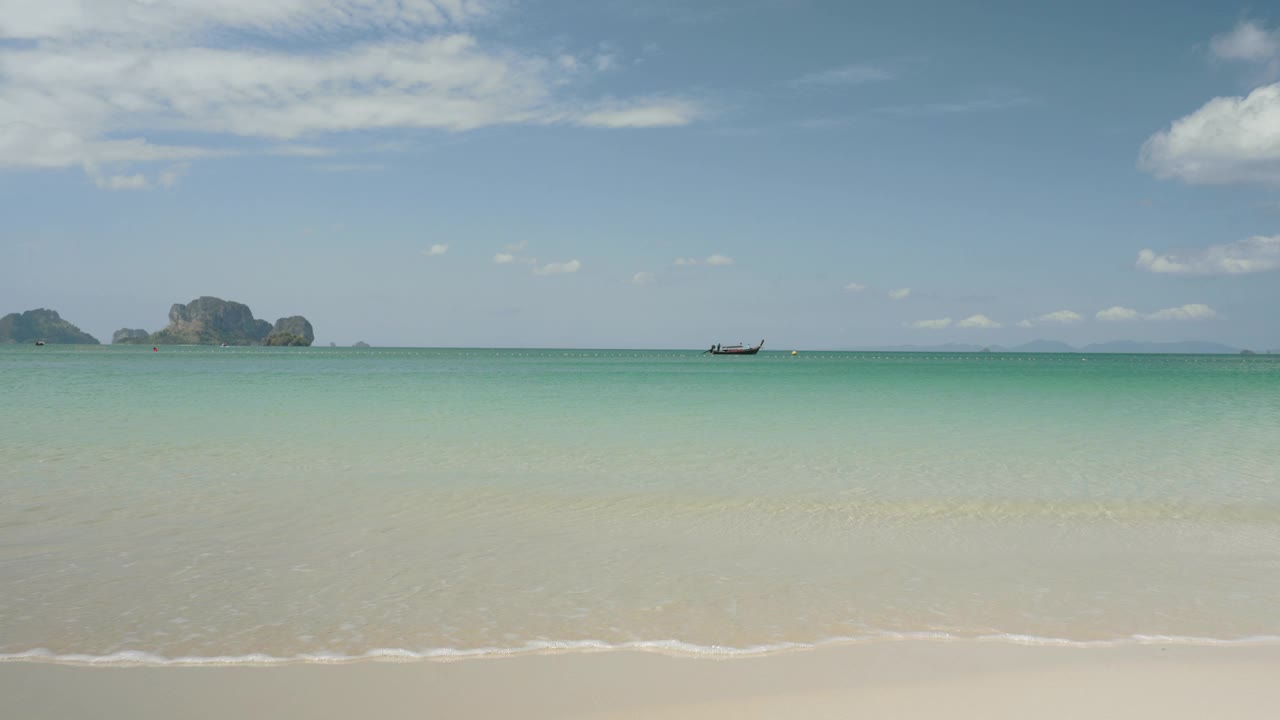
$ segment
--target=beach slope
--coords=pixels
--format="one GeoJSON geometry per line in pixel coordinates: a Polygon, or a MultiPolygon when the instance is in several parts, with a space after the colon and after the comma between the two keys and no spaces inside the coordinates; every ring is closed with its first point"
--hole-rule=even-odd
{"type": "Polygon", "coordinates": [[[1153,645],[1078,648],[967,641],[898,641],[834,647],[760,657],[717,660],[640,652],[572,653],[483,660],[219,667],[86,667],[27,662],[0,663],[0,693],[11,717],[34,718],[302,718],[398,716],[490,718],[849,718],[1105,718],[1272,718],[1280,702],[1280,645],[1211,646],[1153,645]]]}

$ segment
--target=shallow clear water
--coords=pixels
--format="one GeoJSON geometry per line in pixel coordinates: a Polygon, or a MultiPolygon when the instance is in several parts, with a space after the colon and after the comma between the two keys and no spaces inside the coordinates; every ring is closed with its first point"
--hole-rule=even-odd
{"type": "Polygon", "coordinates": [[[1149,635],[1233,641],[1280,634],[1280,357],[829,353],[712,358],[691,352],[506,350],[57,347],[0,347],[0,654],[141,658],[349,657],[380,651],[410,655],[627,644],[721,653],[899,633],[1110,641],[1149,635]]]}

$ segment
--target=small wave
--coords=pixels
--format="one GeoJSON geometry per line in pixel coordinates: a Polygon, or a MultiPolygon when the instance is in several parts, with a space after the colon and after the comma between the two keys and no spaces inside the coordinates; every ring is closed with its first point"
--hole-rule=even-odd
{"type": "Polygon", "coordinates": [[[1000,633],[974,637],[975,641],[1023,645],[1090,648],[1144,645],[1222,646],[1280,645],[1280,636],[1272,635],[1247,636],[1236,638],[1217,638],[1198,636],[1152,635],[1137,634],[1120,638],[1096,640],[1080,640],[1019,634],[1000,633]]]}
{"type": "Polygon", "coordinates": [[[642,651],[684,657],[728,658],[757,657],[834,646],[906,641],[927,642],[975,642],[1082,648],[1098,648],[1151,645],[1216,646],[1280,645],[1280,635],[1264,635],[1235,638],[1138,634],[1110,639],[1086,640],[1007,633],[967,636],[938,632],[883,632],[855,637],[834,637],[812,642],[780,642],[741,647],[697,644],[678,640],[661,640],[612,643],[595,640],[561,641],[536,641],[512,647],[406,649],[402,648],[376,648],[360,654],[299,654],[291,656],[278,656],[262,653],[221,656],[185,656],[169,657],[144,651],[124,651],[103,655],[81,654],[57,654],[45,648],[37,648],[18,653],[0,654],[0,662],[29,662],[89,666],[252,666],[298,664],[343,664],[367,661],[440,661],[586,652],[642,651]]]}

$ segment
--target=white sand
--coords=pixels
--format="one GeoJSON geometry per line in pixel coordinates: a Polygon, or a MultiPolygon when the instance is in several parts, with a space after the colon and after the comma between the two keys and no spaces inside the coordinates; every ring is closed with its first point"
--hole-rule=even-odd
{"type": "Polygon", "coordinates": [[[389,716],[435,718],[1105,718],[1280,718],[1280,646],[1193,647],[1152,645],[1105,648],[1038,647],[978,642],[901,641],[835,647],[763,657],[720,660],[678,657],[639,652],[583,653],[464,661],[246,667],[80,667],[24,662],[0,663],[0,716],[7,718],[309,718],[389,716]]]}

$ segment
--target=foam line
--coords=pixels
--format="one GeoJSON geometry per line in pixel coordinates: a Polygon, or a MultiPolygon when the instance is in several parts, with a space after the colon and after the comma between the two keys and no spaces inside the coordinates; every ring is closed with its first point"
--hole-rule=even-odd
{"type": "Polygon", "coordinates": [[[962,642],[970,641],[1040,646],[1099,648],[1139,645],[1236,646],[1280,644],[1280,636],[1268,635],[1228,638],[1139,634],[1108,640],[1084,640],[1003,633],[968,637],[936,632],[885,632],[857,637],[836,637],[814,642],[782,642],[741,647],[697,644],[676,640],[635,641],[622,643],[611,643],[595,640],[558,641],[535,641],[516,647],[406,649],[400,648],[376,648],[361,654],[300,654],[292,656],[277,656],[261,653],[230,656],[188,656],[168,657],[144,651],[124,651],[103,655],[81,654],[57,654],[45,648],[37,648],[18,653],[0,654],[0,662],[31,662],[91,666],[251,666],[293,664],[337,664],[367,661],[395,661],[454,660],[579,652],[646,651],[678,656],[722,658],[753,657],[839,645],[903,641],[962,642]]]}

